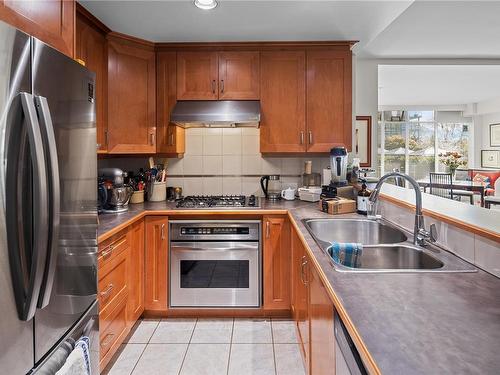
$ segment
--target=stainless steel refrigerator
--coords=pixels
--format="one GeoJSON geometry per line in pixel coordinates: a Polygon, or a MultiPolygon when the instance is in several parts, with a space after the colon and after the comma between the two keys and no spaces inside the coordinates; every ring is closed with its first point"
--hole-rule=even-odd
{"type": "Polygon", "coordinates": [[[97,207],[96,203],[97,169],[94,91],[95,75],[76,62],[36,39],[0,21],[0,308],[0,368],[2,373],[13,375],[30,373],[45,374],[55,373],[74,344],[81,336],[89,336],[92,369],[94,374],[98,374],[99,346],[97,299],[97,207]]]}

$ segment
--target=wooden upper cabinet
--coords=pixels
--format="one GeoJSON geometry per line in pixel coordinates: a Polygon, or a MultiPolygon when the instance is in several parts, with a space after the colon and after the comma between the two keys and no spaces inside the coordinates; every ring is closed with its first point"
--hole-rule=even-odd
{"type": "Polygon", "coordinates": [[[4,21],[25,32],[34,36],[62,52],[70,57],[74,57],[75,6],[74,0],[36,0],[30,1],[8,0],[0,0],[0,20],[4,21]]]}
{"type": "Polygon", "coordinates": [[[218,59],[217,52],[177,52],[177,100],[218,100],[218,59]]]}
{"type": "Polygon", "coordinates": [[[263,220],[264,228],[263,255],[264,310],[277,309],[288,310],[290,307],[291,283],[290,241],[290,226],[286,216],[265,216],[263,220]]]}
{"type": "Polygon", "coordinates": [[[260,152],[265,153],[274,152],[281,153],[306,151],[305,136],[306,129],[305,114],[306,91],[305,74],[305,51],[270,51],[261,53],[261,72],[260,83],[261,91],[260,95],[261,111],[260,134],[260,152]]]}
{"type": "Polygon", "coordinates": [[[149,43],[128,38],[112,33],[114,35],[108,35],[108,152],[116,154],[139,153],[156,153],[156,90],[155,53],[153,45],[149,43]]]}
{"type": "Polygon", "coordinates": [[[82,7],[77,4],[75,46],[75,58],[82,60],[87,68],[96,74],[95,90],[96,118],[96,132],[98,152],[106,152],[107,148],[107,48],[106,34],[107,32],[104,25],[99,27],[96,20],[82,7]]]}
{"type": "Polygon", "coordinates": [[[165,311],[167,308],[167,279],[168,275],[167,271],[168,267],[168,221],[167,217],[157,216],[150,216],[145,218],[145,300],[145,309],[150,310],[165,311]]]}
{"type": "Polygon", "coordinates": [[[350,150],[352,146],[352,56],[350,50],[324,50],[307,52],[307,99],[306,112],[307,132],[306,139],[308,152],[328,152],[332,147],[341,145],[346,147],[350,150]]]}
{"type": "Polygon", "coordinates": [[[157,102],[156,106],[157,118],[157,152],[176,156],[185,152],[185,130],[170,123],[170,117],[172,110],[176,103],[176,84],[177,80],[176,69],[176,52],[159,52],[157,55],[157,102]]]}
{"type": "Polygon", "coordinates": [[[219,52],[218,56],[219,74],[219,100],[258,100],[260,95],[259,79],[260,71],[260,55],[258,51],[236,51],[234,52],[219,52]]]}
{"type": "Polygon", "coordinates": [[[329,297],[328,293],[317,272],[315,267],[310,267],[309,278],[309,308],[310,330],[310,374],[330,374],[335,368],[335,345],[334,322],[334,306],[329,297]]]}

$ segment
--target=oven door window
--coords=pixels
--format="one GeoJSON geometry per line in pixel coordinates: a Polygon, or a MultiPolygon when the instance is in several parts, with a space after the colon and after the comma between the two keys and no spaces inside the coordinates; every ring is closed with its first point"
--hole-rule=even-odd
{"type": "Polygon", "coordinates": [[[249,288],[249,274],[250,264],[249,260],[180,260],[180,282],[181,288],[249,288]]]}

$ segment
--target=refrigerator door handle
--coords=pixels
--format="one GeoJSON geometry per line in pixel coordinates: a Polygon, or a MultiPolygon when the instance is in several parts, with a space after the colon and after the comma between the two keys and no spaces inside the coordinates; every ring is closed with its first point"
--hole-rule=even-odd
{"type": "MultiPolygon", "coordinates": [[[[32,235],[33,241],[32,261],[30,266],[28,280],[23,280],[23,273],[20,269],[22,263],[20,249],[14,249],[10,252],[11,274],[18,313],[20,320],[27,321],[31,320],[35,314],[41,285],[43,278],[46,256],[48,210],[45,161],[43,146],[40,142],[41,137],[39,125],[32,95],[24,92],[20,93],[21,103],[25,118],[26,131],[30,149],[33,180],[33,231],[32,235]]],[[[15,191],[11,192],[16,200],[24,197],[17,191],[23,187],[17,185],[15,191]]],[[[17,233],[9,233],[9,235],[20,235],[24,222],[17,222],[17,233]]]]}
{"type": "Polygon", "coordinates": [[[52,120],[47,99],[41,96],[35,96],[35,102],[36,106],[46,153],[47,181],[49,204],[49,210],[47,252],[47,256],[44,276],[38,302],[38,308],[45,308],[49,303],[54,280],[57,261],[60,219],[60,202],[59,169],[56,142],[52,120]]]}

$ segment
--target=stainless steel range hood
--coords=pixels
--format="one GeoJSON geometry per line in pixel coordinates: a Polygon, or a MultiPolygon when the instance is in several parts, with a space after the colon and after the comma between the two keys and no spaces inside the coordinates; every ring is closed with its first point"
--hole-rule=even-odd
{"type": "Polygon", "coordinates": [[[244,100],[242,101],[178,101],[173,109],[171,116],[171,122],[184,128],[201,127],[258,127],[260,120],[260,102],[255,100],[244,100]]]}

